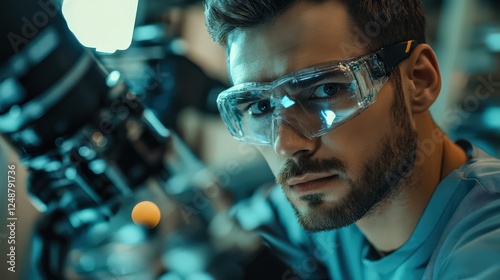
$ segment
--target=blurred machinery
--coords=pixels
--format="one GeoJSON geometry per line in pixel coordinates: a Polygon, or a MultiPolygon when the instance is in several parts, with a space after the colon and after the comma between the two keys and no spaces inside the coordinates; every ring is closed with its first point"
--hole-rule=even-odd
{"type": "MultiPolygon", "coordinates": [[[[231,195],[173,131],[164,127],[175,107],[168,108],[163,123],[151,109],[141,103],[139,98],[123,81],[118,70],[108,73],[97,63],[93,54],[83,48],[69,31],[56,3],[48,0],[30,1],[5,0],[0,5],[0,132],[17,151],[30,173],[28,189],[32,202],[44,216],[35,228],[29,279],[236,279],[280,278],[286,268],[264,248],[254,233],[243,231],[235,221],[228,216],[228,210],[233,202],[231,195]],[[150,200],[159,205],[162,213],[161,223],[151,230],[131,223],[130,215],[133,205],[142,200],[150,200]]],[[[150,104],[161,103],[151,99],[150,104]]]]}
{"type": "Polygon", "coordinates": [[[424,0],[428,22],[428,31],[430,43],[436,51],[443,80],[443,85],[440,96],[431,109],[434,118],[439,126],[455,139],[462,137],[470,140],[493,155],[500,156],[500,11],[500,2],[493,0],[480,0],[476,1],[462,0],[442,0],[438,1],[424,0]]]}
{"type": "MultiPolygon", "coordinates": [[[[134,40],[130,49],[110,55],[96,54],[82,48],[67,28],[60,12],[60,0],[2,0],[0,6],[0,132],[17,151],[30,171],[29,190],[33,203],[45,215],[36,226],[29,279],[280,279],[285,267],[268,253],[254,234],[242,230],[227,214],[228,208],[239,198],[252,191],[250,187],[229,192],[197,157],[197,151],[187,147],[177,133],[177,114],[182,107],[190,106],[215,113],[214,95],[224,84],[208,76],[197,66],[182,55],[182,44],[174,38],[166,36],[160,23],[164,9],[189,5],[197,0],[141,0],[138,9],[134,40]],[[150,200],[160,206],[162,217],[160,224],[151,229],[134,225],[130,219],[130,213],[136,202],[150,200]]],[[[454,137],[465,137],[491,152],[500,155],[500,79],[499,71],[500,43],[500,7],[497,0],[446,0],[438,1],[424,0],[429,22],[429,38],[438,55],[445,86],[433,113],[439,125],[454,137]]],[[[246,186],[255,186],[261,183],[251,181],[246,186]]]]}

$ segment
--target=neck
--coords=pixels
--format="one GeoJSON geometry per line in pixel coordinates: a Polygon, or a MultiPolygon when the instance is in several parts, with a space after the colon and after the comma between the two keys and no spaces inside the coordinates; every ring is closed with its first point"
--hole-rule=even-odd
{"type": "Polygon", "coordinates": [[[444,135],[431,119],[430,114],[428,112],[414,116],[418,137],[417,155],[414,167],[409,177],[400,183],[398,187],[401,191],[381,202],[376,211],[355,223],[378,252],[390,252],[399,248],[409,239],[434,191],[442,179],[452,171],[465,163],[467,159],[465,152],[444,135]]]}

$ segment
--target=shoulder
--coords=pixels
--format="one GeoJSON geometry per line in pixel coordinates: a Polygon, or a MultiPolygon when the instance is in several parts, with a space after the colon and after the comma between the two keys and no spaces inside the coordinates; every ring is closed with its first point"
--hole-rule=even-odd
{"type": "Polygon", "coordinates": [[[463,168],[463,180],[471,182],[473,187],[469,193],[462,200],[450,222],[448,232],[443,238],[443,245],[440,249],[436,269],[435,279],[500,279],[500,267],[497,262],[500,258],[500,160],[490,156],[480,149],[474,148],[473,157],[463,168]]]}
{"type": "Polygon", "coordinates": [[[479,186],[483,188],[487,193],[496,194],[500,194],[500,159],[495,158],[488,155],[480,150],[477,151],[478,156],[470,160],[464,170],[464,179],[469,180],[474,180],[478,182],[479,186]]]}
{"type": "Polygon", "coordinates": [[[435,279],[500,279],[500,266],[498,265],[500,258],[500,198],[486,204],[467,216],[457,224],[446,238],[444,245],[439,253],[441,255],[439,263],[436,266],[437,270],[435,279]]]}

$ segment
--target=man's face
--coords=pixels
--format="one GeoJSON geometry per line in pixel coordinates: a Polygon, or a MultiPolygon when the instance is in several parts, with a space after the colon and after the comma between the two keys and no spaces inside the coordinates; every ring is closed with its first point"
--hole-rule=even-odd
{"type": "MultiPolygon", "coordinates": [[[[388,82],[379,93],[376,102],[362,113],[345,124],[318,138],[309,139],[285,122],[280,125],[272,146],[258,146],[294,209],[301,224],[307,231],[318,231],[343,227],[357,221],[390,200],[400,189],[401,183],[413,166],[416,150],[417,136],[410,120],[401,86],[397,87],[388,82]]],[[[335,1],[327,1],[323,3],[301,3],[293,7],[269,25],[252,29],[239,30],[230,35],[229,70],[235,85],[245,82],[269,82],[291,72],[329,61],[345,59],[366,54],[365,50],[356,43],[357,38],[353,35],[348,13],[343,6],[335,1]]]]}

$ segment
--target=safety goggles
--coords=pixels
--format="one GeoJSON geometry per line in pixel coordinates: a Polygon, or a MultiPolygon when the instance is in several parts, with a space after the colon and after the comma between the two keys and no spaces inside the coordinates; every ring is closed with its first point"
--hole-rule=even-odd
{"type": "Polygon", "coordinates": [[[391,72],[399,63],[409,57],[418,42],[412,40],[384,48],[367,55],[349,60],[333,61],[295,72],[289,74],[269,83],[261,83],[255,82],[239,84],[224,91],[218,96],[217,103],[221,116],[232,136],[238,140],[257,145],[271,145],[284,121],[308,138],[319,137],[343,124],[360,113],[376,101],[377,94],[388,80],[391,72]]]}

